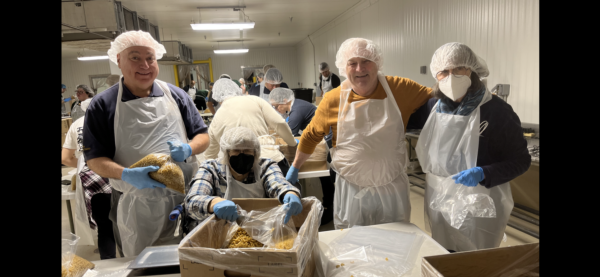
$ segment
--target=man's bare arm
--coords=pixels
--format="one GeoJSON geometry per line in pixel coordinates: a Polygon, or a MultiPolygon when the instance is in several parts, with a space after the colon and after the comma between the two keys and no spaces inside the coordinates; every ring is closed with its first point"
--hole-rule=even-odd
{"type": "Polygon", "coordinates": [[[118,164],[111,159],[106,157],[99,157],[97,158],[91,159],[87,161],[87,164],[90,169],[102,177],[107,178],[111,178],[116,179],[120,181],[124,167],[118,164]]]}
{"type": "Polygon", "coordinates": [[[190,146],[192,150],[192,155],[197,155],[203,152],[209,147],[210,141],[209,137],[207,133],[202,133],[204,134],[197,134],[189,143],[190,146]]]}

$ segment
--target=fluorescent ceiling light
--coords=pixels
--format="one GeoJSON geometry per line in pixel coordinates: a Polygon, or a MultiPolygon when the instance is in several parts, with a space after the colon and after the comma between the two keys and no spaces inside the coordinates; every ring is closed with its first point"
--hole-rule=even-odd
{"type": "Polygon", "coordinates": [[[190,24],[193,30],[233,30],[237,29],[241,30],[246,29],[250,29],[254,28],[255,24],[254,22],[240,22],[236,23],[206,23],[190,24]]]}
{"type": "Polygon", "coordinates": [[[248,49],[229,49],[225,50],[214,50],[214,53],[217,54],[235,53],[246,53],[250,50],[248,49]]]}
{"type": "Polygon", "coordinates": [[[108,56],[106,55],[102,56],[90,56],[82,57],[78,57],[78,60],[86,61],[87,60],[97,60],[108,59],[108,56]]]}

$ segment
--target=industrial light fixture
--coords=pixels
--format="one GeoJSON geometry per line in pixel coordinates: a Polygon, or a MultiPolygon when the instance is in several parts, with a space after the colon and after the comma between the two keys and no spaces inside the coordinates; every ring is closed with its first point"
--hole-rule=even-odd
{"type": "Polygon", "coordinates": [[[76,59],[83,61],[92,60],[101,60],[110,58],[106,55],[102,56],[81,56],[76,59]]]}
{"type": "Polygon", "coordinates": [[[255,24],[254,22],[237,22],[232,23],[202,23],[190,24],[193,30],[233,30],[237,29],[241,30],[246,29],[250,29],[254,28],[255,24]]]}
{"type": "Polygon", "coordinates": [[[215,54],[219,54],[234,53],[246,53],[250,50],[248,49],[228,49],[224,50],[213,50],[215,54]]]}

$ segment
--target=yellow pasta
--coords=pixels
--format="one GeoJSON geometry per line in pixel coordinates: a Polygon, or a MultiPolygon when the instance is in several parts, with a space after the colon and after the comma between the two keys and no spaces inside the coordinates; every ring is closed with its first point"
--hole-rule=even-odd
{"type": "Polygon", "coordinates": [[[288,239],[287,239],[277,243],[275,247],[275,248],[279,249],[283,249],[288,250],[292,248],[294,243],[295,238],[290,238],[288,239]]]}
{"type": "Polygon", "coordinates": [[[244,248],[259,247],[263,247],[262,243],[254,239],[250,236],[247,233],[243,228],[239,228],[234,235],[228,245],[227,248],[244,248]]]}
{"type": "Polygon", "coordinates": [[[150,172],[149,175],[151,178],[163,184],[168,188],[172,189],[179,192],[183,194],[185,193],[184,188],[185,187],[184,182],[185,184],[183,173],[180,167],[176,164],[175,164],[170,155],[164,154],[149,154],[140,160],[129,167],[130,168],[142,167],[151,166],[160,166],[159,170],[154,172],[150,172]]]}

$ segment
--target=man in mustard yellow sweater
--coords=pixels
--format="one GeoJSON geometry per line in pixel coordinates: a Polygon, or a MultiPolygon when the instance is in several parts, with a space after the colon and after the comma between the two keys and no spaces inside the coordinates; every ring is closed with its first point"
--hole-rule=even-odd
{"type": "Polygon", "coordinates": [[[328,92],[319,105],[311,122],[303,132],[294,161],[286,176],[287,181],[294,183],[298,180],[298,170],[313,152],[316,146],[332,127],[333,133],[331,154],[332,158],[331,166],[337,173],[334,200],[334,224],[337,229],[393,222],[410,222],[409,180],[405,170],[407,160],[404,134],[410,115],[431,98],[431,89],[421,85],[409,79],[395,76],[384,76],[382,72],[383,59],[380,48],[370,40],[359,38],[351,38],[342,43],[335,59],[340,75],[347,78],[340,86],[328,92]]]}

